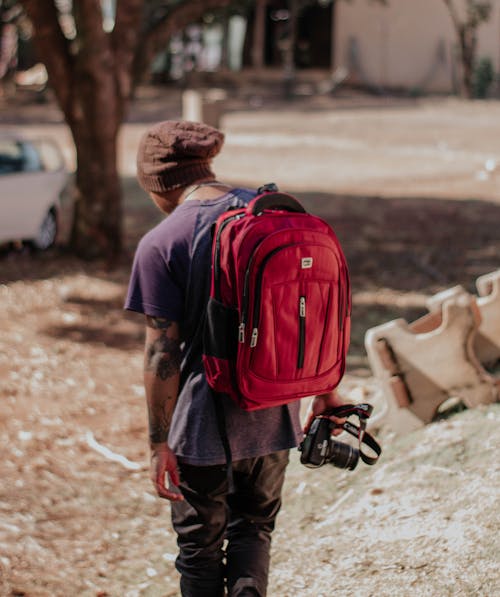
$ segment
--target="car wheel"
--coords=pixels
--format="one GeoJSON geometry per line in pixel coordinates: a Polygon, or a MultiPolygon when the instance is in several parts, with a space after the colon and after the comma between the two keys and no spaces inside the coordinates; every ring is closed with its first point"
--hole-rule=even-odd
{"type": "Polygon", "coordinates": [[[38,250],[45,250],[54,245],[57,235],[57,217],[54,209],[51,209],[46,215],[40,227],[37,237],[32,240],[33,247],[38,250]]]}

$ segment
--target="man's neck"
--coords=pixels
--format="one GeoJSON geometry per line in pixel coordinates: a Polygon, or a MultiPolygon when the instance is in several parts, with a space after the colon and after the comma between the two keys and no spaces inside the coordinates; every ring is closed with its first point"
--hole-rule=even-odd
{"type": "Polygon", "coordinates": [[[209,179],[200,181],[185,188],[181,195],[179,203],[181,203],[187,200],[196,200],[211,199],[219,197],[232,187],[225,183],[212,179],[209,179]]]}

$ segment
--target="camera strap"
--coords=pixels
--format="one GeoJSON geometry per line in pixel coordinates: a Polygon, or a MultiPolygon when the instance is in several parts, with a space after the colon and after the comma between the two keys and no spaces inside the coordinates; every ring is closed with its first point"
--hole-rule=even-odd
{"type": "Polygon", "coordinates": [[[381,453],[381,448],[377,441],[366,430],[366,421],[360,420],[360,427],[356,426],[348,421],[338,426],[358,439],[359,443],[359,454],[362,460],[368,465],[372,465],[376,463],[381,453]],[[376,456],[370,456],[363,451],[363,444],[369,447],[376,456]]]}
{"type": "Polygon", "coordinates": [[[348,404],[329,409],[323,413],[323,416],[333,416],[341,418],[346,418],[355,414],[359,419],[359,427],[347,421],[342,424],[335,425],[357,438],[359,443],[359,453],[362,460],[368,465],[372,465],[376,463],[382,451],[380,446],[373,436],[366,431],[367,421],[373,411],[373,406],[367,403],[357,404],[358,405],[348,404]],[[363,450],[363,444],[369,447],[375,456],[368,455],[363,450]]]}
{"type": "Polygon", "coordinates": [[[331,408],[322,413],[322,415],[327,416],[335,416],[341,418],[348,417],[352,415],[356,415],[360,420],[360,422],[365,421],[370,417],[373,411],[373,406],[367,403],[362,403],[360,404],[346,404],[336,407],[331,408]]]}

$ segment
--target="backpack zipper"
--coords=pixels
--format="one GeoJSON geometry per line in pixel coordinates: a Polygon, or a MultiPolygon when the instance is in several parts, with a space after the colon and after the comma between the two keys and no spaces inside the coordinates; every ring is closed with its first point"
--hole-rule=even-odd
{"type": "MultiPolygon", "coordinates": [[[[255,290],[254,294],[255,298],[252,320],[253,327],[251,337],[250,348],[254,348],[256,346],[258,338],[258,325],[260,316],[261,294],[262,279],[265,266],[271,257],[283,250],[300,243],[294,243],[289,245],[279,246],[266,255],[259,267],[256,279],[255,290]]],[[[248,298],[249,274],[247,280],[247,275],[250,269],[251,262],[250,260],[245,276],[246,286],[246,292],[244,291],[245,302],[247,303],[242,311],[242,321],[240,324],[240,329],[242,328],[244,332],[248,306],[248,298]]]]}
{"type": "Polygon", "coordinates": [[[305,343],[306,321],[306,296],[299,296],[299,334],[298,355],[297,368],[302,369],[304,364],[305,350],[305,343]]]}
{"type": "MultiPolygon", "coordinates": [[[[266,239],[262,239],[253,250],[245,272],[242,305],[240,322],[238,330],[239,343],[245,343],[245,333],[248,311],[249,294],[250,272],[252,267],[253,261],[258,249],[262,243],[266,239]]],[[[279,246],[266,256],[259,268],[258,278],[260,275],[260,280],[258,284],[259,290],[259,302],[260,300],[260,290],[262,274],[261,273],[261,269],[272,255],[283,249],[293,245],[279,246]]],[[[254,325],[252,332],[250,347],[253,348],[257,344],[258,332],[254,325]]]]}
{"type": "MultiPolygon", "coordinates": [[[[259,241],[257,245],[253,249],[245,273],[243,295],[240,322],[238,328],[238,339],[239,343],[245,343],[245,333],[248,313],[249,291],[250,271],[257,251],[261,245],[268,237],[265,237],[259,241]]],[[[254,329],[252,331],[251,348],[255,347],[258,335],[258,331],[254,329]]],[[[285,246],[279,247],[266,257],[260,268],[268,258],[277,251],[299,243],[293,243],[285,246]]],[[[243,244],[243,238],[240,243],[243,244]]],[[[263,214],[259,214],[259,216],[254,216],[259,217],[263,214]]]]}
{"type": "MultiPolygon", "coordinates": [[[[261,302],[261,292],[262,280],[265,267],[270,258],[280,251],[302,244],[299,241],[278,247],[268,253],[261,263],[256,277],[256,281],[254,293],[255,298],[252,319],[252,332],[250,348],[254,348],[257,344],[261,302]]],[[[245,276],[244,303],[242,311],[242,317],[239,328],[240,333],[239,337],[241,342],[245,342],[244,330],[245,332],[248,304],[248,290],[250,276],[247,277],[251,264],[250,260],[245,276]]]]}
{"type": "Polygon", "coordinates": [[[253,258],[256,252],[254,251],[245,272],[242,306],[240,322],[238,330],[238,336],[240,344],[245,342],[245,336],[246,318],[248,307],[248,295],[249,277],[250,267],[253,261],[253,258]]]}
{"type": "Polygon", "coordinates": [[[349,309],[349,294],[350,290],[349,285],[349,279],[347,274],[347,270],[344,270],[343,274],[344,288],[344,292],[340,292],[342,285],[339,277],[339,330],[343,331],[344,326],[346,318],[350,316],[349,309]]]}
{"type": "Polygon", "coordinates": [[[339,331],[342,332],[344,324],[345,318],[345,306],[344,299],[345,301],[344,292],[340,291],[342,290],[342,286],[340,281],[339,279],[338,287],[338,291],[339,299],[338,297],[339,305],[339,311],[338,316],[339,322],[338,320],[339,331]]]}

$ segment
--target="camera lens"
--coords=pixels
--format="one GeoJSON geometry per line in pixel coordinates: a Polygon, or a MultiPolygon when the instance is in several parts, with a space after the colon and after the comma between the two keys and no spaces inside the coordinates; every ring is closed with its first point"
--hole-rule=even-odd
{"type": "Polygon", "coordinates": [[[353,470],[357,465],[359,457],[359,450],[347,444],[336,441],[332,439],[330,443],[330,447],[329,462],[333,465],[339,468],[353,470]]]}

